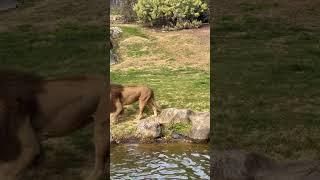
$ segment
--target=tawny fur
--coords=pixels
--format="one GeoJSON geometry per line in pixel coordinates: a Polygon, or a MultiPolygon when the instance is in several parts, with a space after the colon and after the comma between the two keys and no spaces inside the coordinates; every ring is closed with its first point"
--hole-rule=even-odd
{"type": "Polygon", "coordinates": [[[110,83],[110,92],[113,99],[112,102],[112,106],[114,110],[114,118],[116,122],[118,122],[119,116],[119,115],[123,113],[123,106],[132,104],[135,102],[139,101],[139,114],[137,115],[137,119],[140,120],[143,116],[143,112],[146,106],[148,106],[153,109],[154,115],[156,117],[161,110],[159,106],[157,105],[154,97],[154,93],[152,89],[144,85],[129,85],[125,86],[123,85],[110,83]]]}
{"type": "Polygon", "coordinates": [[[67,78],[58,78],[47,80],[33,74],[16,71],[8,71],[0,70],[0,138],[0,180],[5,179],[16,180],[29,165],[40,151],[41,140],[52,137],[65,136],[76,130],[81,128],[94,121],[95,161],[94,169],[88,178],[90,180],[96,180],[102,177],[103,175],[108,176],[107,172],[105,168],[108,163],[107,155],[109,150],[109,142],[106,129],[109,127],[108,104],[107,97],[105,93],[107,87],[106,82],[107,78],[98,76],[94,77],[90,76],[67,78]]]}

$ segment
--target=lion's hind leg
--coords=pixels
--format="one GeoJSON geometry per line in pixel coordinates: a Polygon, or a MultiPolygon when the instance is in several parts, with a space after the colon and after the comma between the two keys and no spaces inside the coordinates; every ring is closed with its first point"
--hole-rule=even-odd
{"type": "Polygon", "coordinates": [[[149,109],[150,107],[153,111],[153,116],[156,116],[154,117],[158,116],[159,112],[161,112],[161,110],[156,103],[154,97],[152,97],[148,102],[149,109]]]}
{"type": "Polygon", "coordinates": [[[138,120],[140,120],[143,116],[143,112],[145,108],[146,104],[147,106],[147,101],[144,99],[140,99],[139,102],[139,113],[136,118],[138,120]]]}

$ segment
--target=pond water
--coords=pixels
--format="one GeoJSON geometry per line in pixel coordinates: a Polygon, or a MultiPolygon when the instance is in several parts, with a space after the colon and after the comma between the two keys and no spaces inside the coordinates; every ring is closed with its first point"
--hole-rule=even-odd
{"type": "Polygon", "coordinates": [[[117,145],[111,148],[111,163],[110,167],[111,179],[209,179],[210,170],[210,163],[209,148],[208,144],[197,144],[177,143],[172,144],[131,144],[117,145]]]}

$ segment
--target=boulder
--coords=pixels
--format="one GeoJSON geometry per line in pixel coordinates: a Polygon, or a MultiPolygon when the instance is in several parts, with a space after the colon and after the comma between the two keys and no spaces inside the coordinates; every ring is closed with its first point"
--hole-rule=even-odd
{"type": "Polygon", "coordinates": [[[111,38],[114,39],[119,38],[121,35],[123,31],[122,32],[121,28],[117,27],[111,27],[110,30],[111,38]]]}
{"type": "Polygon", "coordinates": [[[168,109],[163,109],[160,114],[158,118],[160,123],[165,123],[163,124],[172,123],[189,123],[191,122],[190,117],[194,112],[188,109],[182,109],[170,108],[166,108],[168,109]]]}
{"type": "Polygon", "coordinates": [[[138,125],[137,126],[137,134],[139,137],[146,138],[158,138],[162,136],[162,132],[161,125],[156,119],[155,117],[150,117],[139,121],[138,125]]]}
{"type": "Polygon", "coordinates": [[[188,137],[194,140],[199,141],[205,141],[209,139],[210,133],[210,113],[208,112],[193,112],[192,110],[188,109],[166,108],[168,109],[163,109],[159,115],[160,116],[154,117],[150,117],[145,119],[141,122],[139,124],[147,122],[150,124],[151,122],[155,123],[152,125],[156,126],[156,124],[164,125],[169,124],[180,123],[191,124],[192,126],[189,134],[188,137]]]}
{"type": "Polygon", "coordinates": [[[316,180],[320,179],[320,161],[299,161],[281,162],[277,162],[263,155],[256,153],[252,152],[248,152],[240,150],[230,150],[226,151],[212,151],[212,164],[210,173],[211,178],[217,180],[281,180],[316,180]]]}

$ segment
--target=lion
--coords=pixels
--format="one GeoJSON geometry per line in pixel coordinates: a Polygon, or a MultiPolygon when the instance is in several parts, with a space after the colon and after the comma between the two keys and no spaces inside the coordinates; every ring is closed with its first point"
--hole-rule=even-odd
{"type": "Polygon", "coordinates": [[[156,104],[153,90],[150,88],[144,85],[129,85],[125,86],[118,84],[111,83],[110,86],[110,91],[111,95],[109,96],[113,96],[111,101],[113,109],[114,109],[114,118],[117,123],[119,120],[119,115],[123,113],[123,106],[132,104],[133,103],[137,101],[139,101],[139,113],[135,119],[140,120],[143,116],[143,112],[145,108],[145,106],[149,106],[153,110],[154,116],[158,116],[158,112],[161,112],[161,108],[156,104]]]}
{"type": "Polygon", "coordinates": [[[11,180],[15,180],[22,176],[24,170],[29,167],[41,151],[41,142],[49,138],[64,136],[89,124],[94,122],[95,162],[94,168],[87,180],[96,180],[104,176],[108,176],[106,169],[109,159],[107,156],[109,153],[109,131],[105,131],[109,126],[109,117],[108,113],[109,100],[104,92],[110,88],[106,84],[106,77],[102,76],[91,76],[45,79],[37,75],[29,73],[10,70],[0,70],[0,152],[0,179],[11,180]]]}

